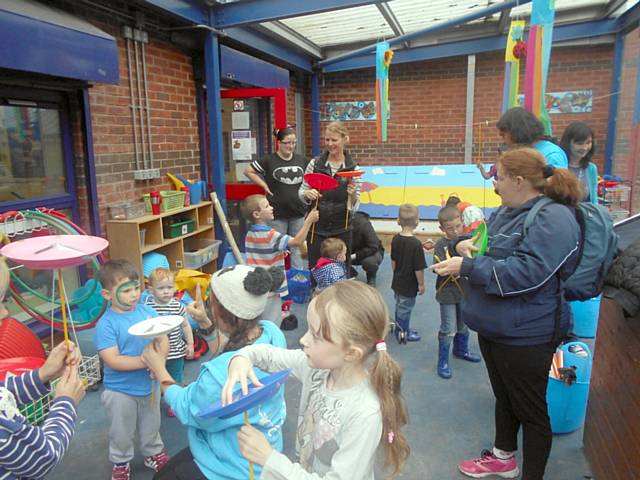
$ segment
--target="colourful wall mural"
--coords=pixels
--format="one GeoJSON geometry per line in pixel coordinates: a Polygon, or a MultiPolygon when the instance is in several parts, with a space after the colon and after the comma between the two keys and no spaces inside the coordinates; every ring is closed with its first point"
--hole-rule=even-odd
{"type": "MultiPolygon", "coordinates": [[[[501,204],[501,199],[494,191],[492,181],[483,179],[475,165],[465,164],[460,165],[396,166],[372,166],[362,167],[365,173],[362,177],[361,210],[367,213],[373,218],[397,218],[398,206],[403,203],[412,203],[418,206],[421,220],[435,220],[440,207],[450,195],[456,195],[463,201],[468,202],[483,209],[486,217],[501,204]]],[[[485,165],[487,169],[491,166],[485,165]]]]}

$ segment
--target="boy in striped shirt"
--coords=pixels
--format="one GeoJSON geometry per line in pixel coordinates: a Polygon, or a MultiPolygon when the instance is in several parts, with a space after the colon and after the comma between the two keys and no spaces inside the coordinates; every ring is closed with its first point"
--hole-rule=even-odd
{"type": "MultiPolygon", "coordinates": [[[[192,329],[186,317],[186,309],[182,303],[175,298],[175,278],[172,272],[165,268],[156,268],[149,275],[148,279],[150,295],[145,300],[145,304],[152,307],[160,316],[171,315],[179,315],[183,317],[183,323],[168,334],[169,342],[169,351],[166,363],[167,371],[178,384],[183,384],[185,357],[191,359],[194,353],[194,338],[192,329]]],[[[173,411],[168,407],[166,411],[168,417],[175,417],[173,411]]]]}
{"type": "MultiPolygon", "coordinates": [[[[66,346],[64,342],[54,348],[41,368],[16,376],[9,374],[0,383],[0,479],[5,480],[44,478],[60,461],[65,453],[75,431],[76,407],[85,396],[85,387],[78,375],[79,351],[71,341],[66,346]],[[60,377],[49,412],[42,426],[31,426],[17,407],[36,401],[49,393],[49,381],[60,377]]],[[[9,283],[9,273],[6,263],[0,258],[0,326],[9,313],[3,303],[5,293],[9,283]]]]}
{"type": "MultiPolygon", "coordinates": [[[[243,216],[252,224],[245,238],[247,264],[256,266],[285,268],[284,262],[285,254],[290,248],[299,248],[304,242],[311,225],[318,221],[319,215],[315,208],[309,212],[299,232],[293,237],[280,233],[267,224],[274,219],[273,209],[265,195],[249,195],[242,203],[241,207],[243,216]]],[[[261,319],[270,320],[279,326],[282,321],[282,304],[281,297],[287,295],[286,277],[283,284],[279,290],[271,295],[261,319]]]]}

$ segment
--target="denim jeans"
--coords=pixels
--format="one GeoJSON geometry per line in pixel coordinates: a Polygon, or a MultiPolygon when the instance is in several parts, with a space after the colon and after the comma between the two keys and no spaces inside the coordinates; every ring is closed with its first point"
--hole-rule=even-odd
{"type": "Polygon", "coordinates": [[[450,345],[452,341],[453,336],[457,333],[464,335],[469,333],[468,328],[464,323],[461,316],[460,303],[452,304],[444,304],[440,303],[440,310],[441,322],[438,336],[438,340],[440,344],[450,345]]]}
{"type": "Polygon", "coordinates": [[[395,308],[395,321],[397,326],[406,331],[410,328],[410,321],[412,310],[415,305],[416,301],[416,297],[408,297],[397,294],[395,294],[396,307],[395,308]]]}
{"type": "MultiPolygon", "coordinates": [[[[296,217],[298,218],[280,219],[274,219],[268,224],[277,231],[283,234],[287,234],[293,237],[302,229],[304,222],[304,217],[296,217]]],[[[297,269],[305,269],[301,256],[299,248],[295,247],[291,247],[291,267],[297,269]]]]}

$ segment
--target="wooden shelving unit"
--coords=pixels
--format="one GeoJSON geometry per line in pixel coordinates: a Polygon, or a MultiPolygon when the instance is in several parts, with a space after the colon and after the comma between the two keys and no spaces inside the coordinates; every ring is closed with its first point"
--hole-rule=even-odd
{"type": "MultiPolygon", "coordinates": [[[[128,220],[111,220],[107,222],[107,237],[109,241],[109,256],[113,259],[120,258],[129,260],[136,266],[142,279],[142,255],[149,252],[157,252],[167,256],[172,270],[183,268],[184,262],[184,243],[186,239],[194,238],[215,240],[213,203],[208,201],[194,205],[158,215],[148,215],[128,220]],[[164,238],[164,229],[166,224],[177,219],[195,221],[194,231],[175,238],[164,238]]],[[[213,260],[199,268],[204,272],[213,273],[217,266],[217,261],[213,260]]]]}

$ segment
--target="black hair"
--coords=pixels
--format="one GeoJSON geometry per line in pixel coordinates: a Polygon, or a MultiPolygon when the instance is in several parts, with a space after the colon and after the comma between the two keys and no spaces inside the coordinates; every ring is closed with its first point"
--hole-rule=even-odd
{"type": "Polygon", "coordinates": [[[103,264],[96,275],[103,288],[108,290],[115,286],[117,280],[127,278],[134,281],[139,280],[139,274],[137,269],[130,261],[123,259],[112,259],[103,264]]]}
{"type": "Polygon", "coordinates": [[[532,113],[521,107],[515,107],[508,110],[501,116],[496,125],[499,131],[509,133],[512,143],[530,146],[535,142],[544,138],[544,126],[532,113]]]}
{"type": "Polygon", "coordinates": [[[583,142],[589,138],[592,138],[592,145],[589,151],[580,161],[580,167],[585,168],[590,163],[596,148],[595,141],[595,137],[592,129],[586,124],[582,122],[572,122],[565,130],[560,141],[560,145],[566,153],[568,158],[570,159],[571,147],[571,141],[583,142]]]}
{"type": "Polygon", "coordinates": [[[296,135],[296,132],[294,128],[289,127],[285,127],[285,128],[278,129],[274,129],[273,134],[278,141],[282,141],[289,135],[296,135]]]}

